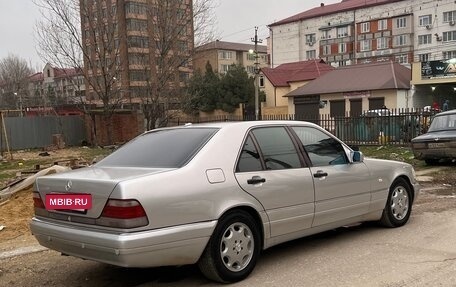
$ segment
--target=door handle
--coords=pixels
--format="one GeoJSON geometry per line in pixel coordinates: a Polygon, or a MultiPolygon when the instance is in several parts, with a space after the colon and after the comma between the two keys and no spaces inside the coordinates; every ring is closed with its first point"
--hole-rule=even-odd
{"type": "Polygon", "coordinates": [[[320,170],[318,171],[317,172],[313,174],[314,178],[320,178],[328,176],[328,173],[326,172],[324,172],[320,170]]]}
{"type": "Polygon", "coordinates": [[[247,183],[250,184],[254,184],[265,183],[266,181],[266,179],[264,178],[262,178],[258,176],[253,176],[252,178],[247,180],[247,183]]]}

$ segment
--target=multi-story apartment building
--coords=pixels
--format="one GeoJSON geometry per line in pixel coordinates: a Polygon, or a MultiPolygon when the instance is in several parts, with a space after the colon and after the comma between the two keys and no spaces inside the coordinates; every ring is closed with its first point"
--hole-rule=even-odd
{"type": "Polygon", "coordinates": [[[54,113],[55,108],[59,108],[71,106],[85,102],[85,90],[84,77],[81,70],[73,68],[68,68],[64,69],[52,67],[49,63],[44,66],[43,72],[39,72],[34,74],[29,77],[27,98],[24,101],[24,108],[28,114],[33,114],[54,113]]]}
{"type": "MultiPolygon", "coordinates": [[[[152,88],[157,95],[165,88],[181,86],[192,71],[191,54],[194,46],[192,0],[166,0],[160,1],[138,0],[80,0],[82,36],[84,45],[84,67],[90,79],[104,78],[101,82],[115,92],[122,98],[130,100],[149,94],[152,88]]],[[[98,85],[91,84],[87,86],[87,98],[94,98],[94,88],[98,85]]]]}
{"type": "MultiPolygon", "coordinates": [[[[254,76],[255,70],[256,56],[254,52],[255,46],[250,44],[226,42],[217,40],[204,45],[197,48],[193,61],[194,70],[200,69],[204,73],[207,62],[209,62],[215,72],[222,74],[226,73],[231,65],[242,65],[250,76],[254,76]]],[[[268,60],[267,47],[263,45],[257,45],[258,59],[258,67],[261,68],[269,66],[268,60]]]]}
{"type": "Polygon", "coordinates": [[[279,21],[270,25],[271,66],[275,67],[281,64],[318,58],[336,67],[345,65],[391,61],[400,63],[412,68],[412,90],[413,106],[418,107],[429,105],[434,101],[441,104],[447,98],[456,105],[456,73],[444,68],[452,65],[456,56],[456,3],[452,0],[343,0],[339,3],[328,5],[321,4],[320,6],[279,21]],[[439,69],[448,70],[448,72],[440,73],[439,69]]]}
{"type": "Polygon", "coordinates": [[[320,6],[277,22],[270,25],[271,33],[273,66],[288,62],[307,60],[318,58],[322,59],[334,66],[342,66],[360,63],[391,60],[396,60],[407,64],[413,49],[412,32],[413,24],[411,11],[412,7],[411,1],[391,0],[346,0],[339,3],[328,5],[321,4],[320,6]]]}

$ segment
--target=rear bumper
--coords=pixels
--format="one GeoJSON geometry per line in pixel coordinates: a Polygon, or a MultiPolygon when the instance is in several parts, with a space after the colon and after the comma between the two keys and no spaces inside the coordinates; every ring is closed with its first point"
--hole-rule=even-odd
{"type": "Polygon", "coordinates": [[[452,159],[456,158],[456,148],[436,148],[434,149],[414,149],[413,152],[416,159],[424,160],[425,159],[452,159]]]}
{"type": "Polygon", "coordinates": [[[147,231],[119,234],[88,230],[46,221],[33,217],[30,226],[33,234],[41,245],[60,252],[77,257],[124,267],[155,267],[159,266],[192,264],[197,262],[203,251],[218,221],[203,222],[147,231]]]}

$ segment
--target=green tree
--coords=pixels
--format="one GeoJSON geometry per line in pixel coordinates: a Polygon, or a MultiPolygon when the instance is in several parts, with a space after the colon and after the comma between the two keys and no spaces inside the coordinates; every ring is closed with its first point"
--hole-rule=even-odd
{"type": "Polygon", "coordinates": [[[194,110],[208,112],[213,111],[217,107],[217,103],[219,98],[220,90],[220,77],[213,71],[212,67],[208,61],[206,65],[206,70],[204,76],[200,71],[196,71],[191,79],[188,87],[188,91],[190,95],[190,101],[189,110],[194,110]]]}
{"type": "Polygon", "coordinates": [[[253,78],[249,77],[244,67],[240,65],[231,65],[229,71],[221,78],[220,87],[221,91],[220,96],[217,107],[227,112],[233,112],[241,103],[250,104],[254,101],[254,85],[253,78]]]}

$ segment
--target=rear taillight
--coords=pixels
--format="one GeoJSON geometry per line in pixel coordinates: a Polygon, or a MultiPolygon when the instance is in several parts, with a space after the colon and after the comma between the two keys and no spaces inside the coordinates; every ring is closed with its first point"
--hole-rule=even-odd
{"type": "Polygon", "coordinates": [[[39,193],[36,191],[33,192],[33,196],[34,208],[46,209],[45,208],[45,206],[41,198],[39,193]]]}
{"type": "Polygon", "coordinates": [[[131,200],[110,199],[105,206],[99,219],[97,219],[97,224],[100,225],[118,228],[134,228],[144,226],[148,224],[147,216],[145,210],[137,200],[131,200]]]}

